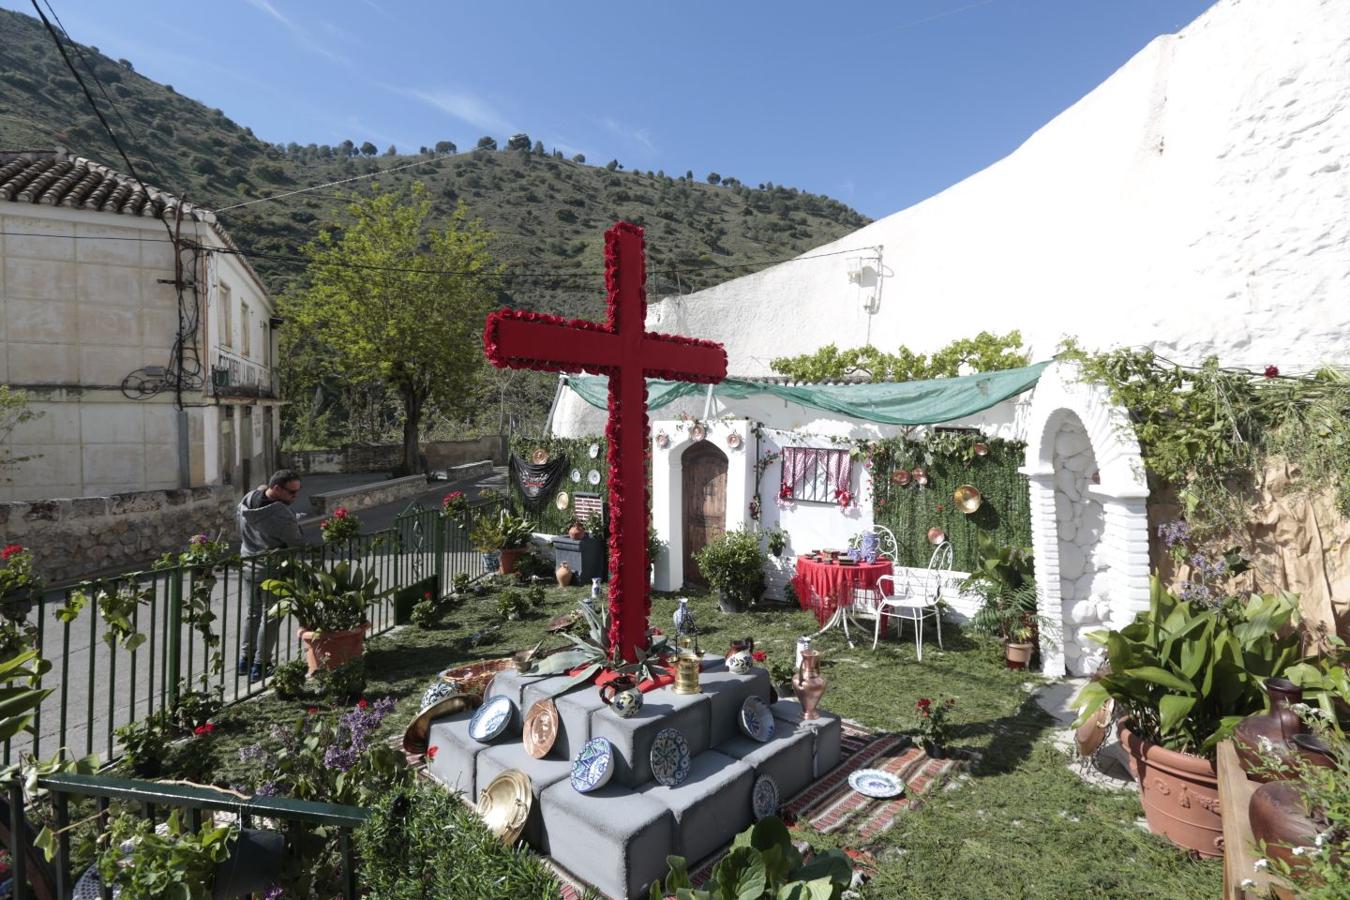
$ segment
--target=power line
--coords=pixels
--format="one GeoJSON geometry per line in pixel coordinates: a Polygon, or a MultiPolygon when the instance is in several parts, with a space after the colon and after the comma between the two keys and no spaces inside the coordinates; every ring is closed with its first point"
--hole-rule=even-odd
{"type": "MultiPolygon", "coordinates": [[[[285,192],[276,195],[250,200],[219,208],[214,210],[217,214],[253,205],[259,203],[274,201],[288,197],[375,177],[420,165],[427,165],[435,163],[436,159],[422,159],[414,162],[392,167],[375,172],[285,192]]],[[[450,159],[447,156],[440,159],[450,159]]]]}

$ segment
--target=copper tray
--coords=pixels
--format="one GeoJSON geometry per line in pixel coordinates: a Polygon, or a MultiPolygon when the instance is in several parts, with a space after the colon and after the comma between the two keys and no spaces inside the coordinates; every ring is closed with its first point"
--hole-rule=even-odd
{"type": "Polygon", "coordinates": [[[523,744],[526,751],[532,758],[541,759],[548,755],[556,740],[559,729],[559,713],[553,700],[547,698],[537,702],[531,706],[524,720],[523,733],[523,744]]]}
{"type": "Polygon", "coordinates": [[[441,680],[456,685],[460,692],[475,695],[481,698],[497,673],[516,667],[512,657],[505,658],[490,660],[449,668],[440,673],[441,680]]]}
{"type": "Polygon", "coordinates": [[[532,807],[533,797],[530,779],[525,773],[513,769],[504,771],[490,782],[480,795],[477,812],[492,833],[500,838],[508,845],[513,844],[523,830],[532,807]]]}

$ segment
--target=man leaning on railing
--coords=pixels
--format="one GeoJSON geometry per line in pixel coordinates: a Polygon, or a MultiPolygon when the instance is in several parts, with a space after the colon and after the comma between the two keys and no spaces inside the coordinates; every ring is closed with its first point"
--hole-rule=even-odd
{"type": "Polygon", "coordinates": [[[291,506],[301,490],[301,478],[293,470],[283,469],[273,473],[266,485],[250,491],[241,500],[236,509],[236,520],[240,535],[243,564],[241,568],[242,587],[248,599],[248,620],[237,668],[238,674],[248,674],[250,681],[259,681],[269,671],[277,641],[279,622],[266,618],[267,606],[261,584],[274,575],[268,572],[269,563],[254,560],[272,550],[304,546],[305,541],[291,506]]]}

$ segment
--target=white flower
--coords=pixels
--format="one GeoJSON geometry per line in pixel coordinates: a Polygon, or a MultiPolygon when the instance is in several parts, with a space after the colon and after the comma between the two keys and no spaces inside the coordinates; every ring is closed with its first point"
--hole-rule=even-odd
{"type": "Polygon", "coordinates": [[[1291,852],[1295,856],[1301,857],[1310,854],[1314,852],[1314,848],[1306,846],[1297,846],[1292,848],[1291,852]]]}
{"type": "Polygon", "coordinates": [[[1314,840],[1314,845],[1319,849],[1323,847],[1326,840],[1330,835],[1330,828],[1328,830],[1318,834],[1314,840]]]}
{"type": "Polygon", "coordinates": [[[1239,886],[1241,889],[1246,890],[1251,889],[1256,887],[1256,883],[1254,879],[1248,878],[1242,880],[1239,886]]]}
{"type": "Polygon", "coordinates": [[[1253,866],[1255,870],[1261,871],[1269,868],[1270,863],[1268,859],[1264,858],[1261,858],[1256,860],[1253,866]]]}
{"type": "Polygon", "coordinates": [[[1267,753],[1273,753],[1275,750],[1275,744],[1267,737],[1263,735],[1259,737],[1259,745],[1262,752],[1267,753]]]}
{"type": "Polygon", "coordinates": [[[1305,703],[1300,702],[1291,704],[1289,708],[1299,714],[1306,714],[1312,712],[1312,707],[1305,703]]]}

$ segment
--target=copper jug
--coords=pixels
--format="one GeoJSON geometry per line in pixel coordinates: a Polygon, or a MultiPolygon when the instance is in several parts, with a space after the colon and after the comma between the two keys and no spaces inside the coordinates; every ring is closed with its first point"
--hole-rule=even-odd
{"type": "Polygon", "coordinates": [[[1268,678],[1263,683],[1269,698],[1269,711],[1245,717],[1234,729],[1233,740],[1241,764],[1248,777],[1259,782],[1266,782],[1282,777],[1275,773],[1258,771],[1270,767],[1271,762],[1278,762],[1282,768],[1288,768],[1297,754],[1291,742],[1294,736],[1305,731],[1306,727],[1291,706],[1302,701],[1302,689],[1286,678],[1268,678]]]}
{"type": "Polygon", "coordinates": [[[819,718],[817,707],[826,688],[826,680],[819,672],[819,652],[814,650],[804,650],[802,654],[801,666],[795,674],[792,681],[793,692],[801,705],[803,720],[814,720],[819,718]]]}

